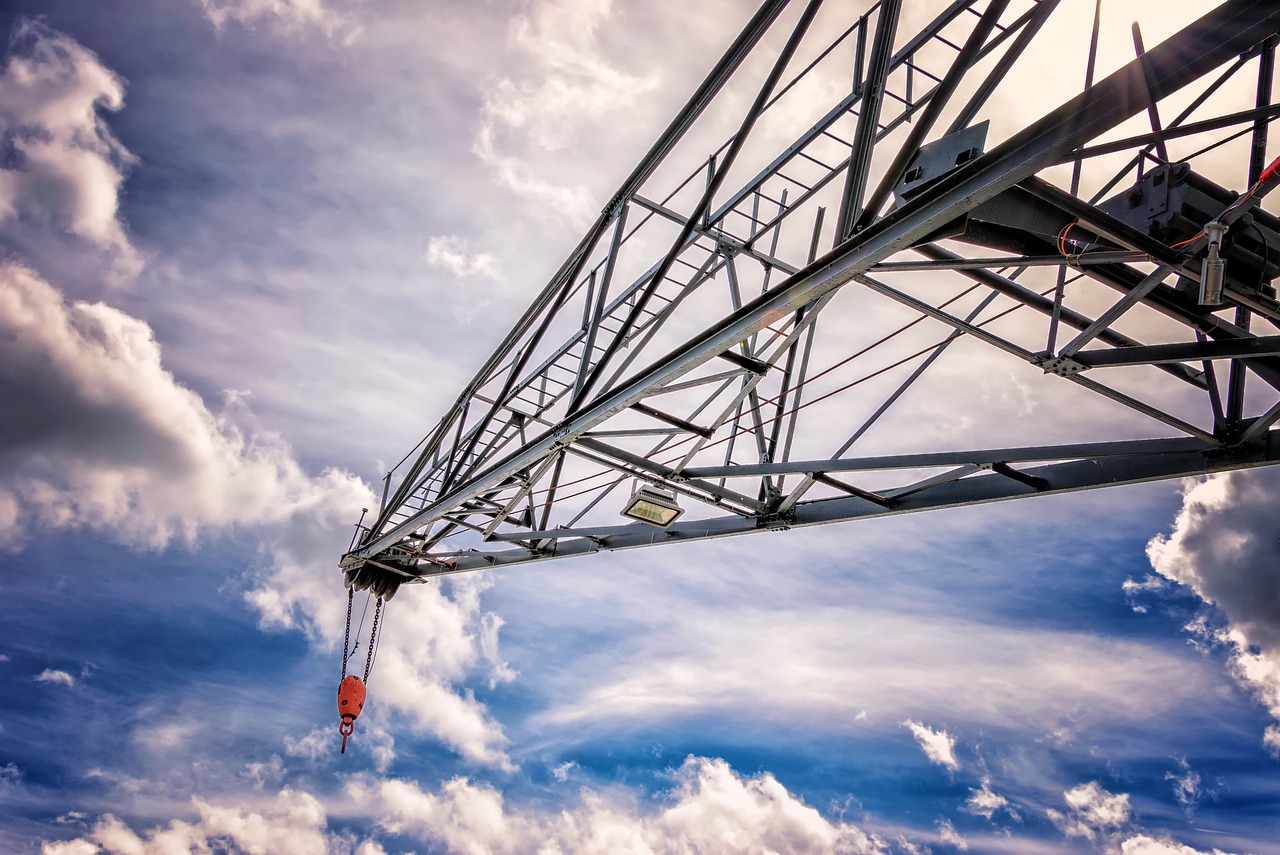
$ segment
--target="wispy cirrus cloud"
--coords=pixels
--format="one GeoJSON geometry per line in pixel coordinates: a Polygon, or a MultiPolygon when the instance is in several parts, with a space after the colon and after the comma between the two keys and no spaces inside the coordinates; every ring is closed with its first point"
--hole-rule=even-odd
{"type": "Polygon", "coordinates": [[[821,726],[835,733],[866,727],[851,716],[850,709],[866,709],[875,720],[918,721],[930,711],[945,709],[951,722],[981,722],[984,727],[1051,728],[1063,721],[1147,719],[1155,708],[1169,708],[1171,685],[1204,685],[1210,670],[1188,671],[1186,657],[1140,643],[1066,631],[1032,630],[964,618],[943,609],[920,614],[853,600],[846,606],[810,602],[769,608],[758,604],[702,609],[697,594],[673,606],[681,593],[667,590],[647,601],[648,592],[633,592],[637,611],[627,617],[648,628],[608,656],[584,655],[555,687],[553,705],[538,720],[577,731],[617,727],[623,722],[673,720],[685,715],[730,715],[749,707],[756,719],[821,726]],[[664,615],[698,613],[698,621],[669,621],[664,615]]]}
{"type": "Polygon", "coordinates": [[[314,27],[334,39],[349,42],[359,36],[360,26],[355,17],[330,0],[198,0],[206,15],[216,27],[221,28],[233,21],[246,25],[263,24],[276,26],[289,32],[314,27]]]}
{"type": "Polygon", "coordinates": [[[612,0],[536,0],[512,20],[509,31],[509,49],[519,61],[519,72],[498,78],[486,92],[480,123],[474,138],[473,151],[489,166],[497,182],[550,216],[579,228],[589,224],[602,200],[594,199],[584,180],[561,183],[546,177],[544,154],[563,151],[571,140],[605,116],[619,112],[658,85],[657,72],[629,73],[611,62],[597,35],[615,10],[612,0]]]}
{"type": "Polygon", "coordinates": [[[498,261],[495,255],[485,252],[473,252],[465,239],[454,235],[437,235],[429,239],[424,257],[429,266],[444,270],[459,278],[477,276],[485,278],[496,279],[500,276],[498,261]]]}

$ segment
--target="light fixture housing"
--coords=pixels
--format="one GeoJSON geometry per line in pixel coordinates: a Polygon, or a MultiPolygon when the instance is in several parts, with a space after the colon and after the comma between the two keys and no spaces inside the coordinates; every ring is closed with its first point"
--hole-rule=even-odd
{"type": "Polygon", "coordinates": [[[674,493],[652,485],[645,484],[637,488],[622,511],[623,516],[661,528],[667,528],[683,514],[684,510],[677,503],[674,493]]]}

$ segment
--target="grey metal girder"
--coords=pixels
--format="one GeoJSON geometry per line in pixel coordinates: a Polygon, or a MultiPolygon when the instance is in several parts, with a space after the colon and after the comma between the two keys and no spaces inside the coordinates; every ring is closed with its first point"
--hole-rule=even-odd
{"type": "MultiPolygon", "coordinates": [[[[1137,441],[1134,447],[1149,446],[1153,451],[1019,468],[1020,480],[993,470],[1003,461],[984,462],[971,468],[993,471],[963,477],[910,493],[886,505],[857,496],[822,499],[797,505],[792,513],[771,518],[746,519],[736,516],[677,523],[663,530],[640,524],[522,533],[522,539],[552,540],[540,549],[517,548],[487,553],[466,552],[437,557],[447,565],[432,568],[424,577],[514,565],[601,552],[725,537],[767,530],[780,530],[996,502],[1036,495],[1043,496],[1269,465],[1280,462],[1280,431],[1271,430],[1255,443],[1228,449],[1202,441],[1198,448],[1191,447],[1192,439],[1137,441]],[[1031,480],[1042,485],[1037,488],[1024,482],[1031,480]],[[1154,451],[1162,446],[1176,450],[1154,451]]],[[[990,458],[991,453],[973,452],[973,459],[990,458]]]]}
{"type": "MultiPolygon", "coordinates": [[[[473,514],[472,501],[575,445],[601,423],[674,385],[687,374],[715,357],[754,359],[733,349],[778,318],[791,316],[833,291],[857,279],[898,251],[914,246],[938,228],[1053,164],[1069,158],[1084,145],[1149,106],[1152,91],[1166,97],[1280,29],[1280,6],[1257,0],[1229,0],[1196,23],[985,154],[972,161],[646,367],[580,402],[574,412],[554,424],[535,419],[525,425],[531,434],[518,448],[441,488],[435,500],[418,509],[403,504],[418,484],[417,474],[444,443],[453,424],[447,418],[364,540],[342,559],[345,567],[379,555],[434,520],[444,520],[461,508],[473,514]]],[[[887,499],[855,495],[800,502],[782,517],[761,513],[685,522],[660,533],[641,524],[560,530],[486,531],[493,541],[520,540],[530,545],[498,553],[432,553],[423,572],[456,571],[588,552],[836,521],[1157,479],[1276,462],[1272,431],[1248,446],[1228,448],[1195,428],[1192,437],[1150,441],[1134,453],[1107,455],[1098,447],[1094,458],[1011,470],[1009,460],[973,459],[962,464],[991,471],[964,475],[887,499]]],[[[1129,358],[1146,363],[1253,356],[1267,363],[1275,352],[1273,344],[1236,344],[1255,339],[1204,315],[1190,322],[1216,329],[1219,341],[1171,346],[1143,346],[1108,329],[1098,339],[1127,347],[1075,354],[1100,366],[1129,349],[1129,358]]],[[[534,307],[540,312],[569,287],[585,253],[601,236],[611,217],[604,216],[586,241],[534,307]]],[[[744,467],[693,467],[678,473],[653,464],[646,467],[677,484],[685,476],[703,492],[716,492],[696,480],[747,475],[744,467]]],[[[792,472],[824,475],[848,461],[826,461],[834,466],[812,472],[781,461],[752,474],[765,477],[792,472]]],[[[633,454],[613,454],[622,474],[642,468],[633,454]]],[[[1202,386],[1199,373],[1175,364],[1164,367],[1202,386]]],[[[465,408],[476,389],[468,388],[455,409],[465,408]]],[[[483,428],[472,431],[469,449],[482,440],[483,428]]],[[[672,416],[666,420],[679,429],[687,421],[672,416]]],[[[507,350],[529,325],[508,337],[507,350]]],[[[458,473],[468,456],[464,452],[453,469],[458,473]]],[[[498,354],[482,375],[503,361],[498,354]]],[[[975,279],[996,275],[974,270],[975,279]]],[[[1116,267],[1130,258],[1116,256],[1116,267]]],[[[723,497],[736,491],[717,488],[723,497]]],[[[1145,246],[1133,248],[1150,256],[1145,246]]]]}

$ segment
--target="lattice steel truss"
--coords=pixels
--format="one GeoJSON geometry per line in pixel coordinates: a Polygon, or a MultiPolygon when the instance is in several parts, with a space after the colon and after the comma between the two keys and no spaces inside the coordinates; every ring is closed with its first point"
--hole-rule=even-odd
{"type": "Polygon", "coordinates": [[[814,0],[764,3],[439,424],[388,476],[381,507],[340,561],[351,582],[381,590],[440,574],[592,553],[1182,476],[1280,462],[1273,424],[1280,416],[1280,314],[1269,283],[1280,270],[1280,221],[1257,206],[1275,181],[1266,167],[1267,125],[1280,111],[1271,94],[1280,4],[1231,0],[1147,52],[1134,26],[1134,59],[1030,124],[1013,117],[1046,113],[1022,68],[1037,51],[1071,52],[1053,25],[1058,0],[952,1],[913,37],[899,34],[902,0],[883,0],[852,22],[814,0]],[[666,530],[618,516],[634,489],[647,483],[671,491],[686,513],[666,530]],[[1200,282],[1208,253],[1226,260],[1222,296],[1200,282]]]}

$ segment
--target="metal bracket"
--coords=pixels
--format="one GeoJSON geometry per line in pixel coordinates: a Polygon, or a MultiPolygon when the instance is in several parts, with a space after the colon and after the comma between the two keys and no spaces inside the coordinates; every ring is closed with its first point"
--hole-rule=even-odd
{"type": "Polygon", "coordinates": [[[1088,366],[1070,357],[1056,357],[1049,354],[1038,354],[1036,362],[1046,373],[1064,377],[1074,375],[1086,370],[1088,366]]]}

